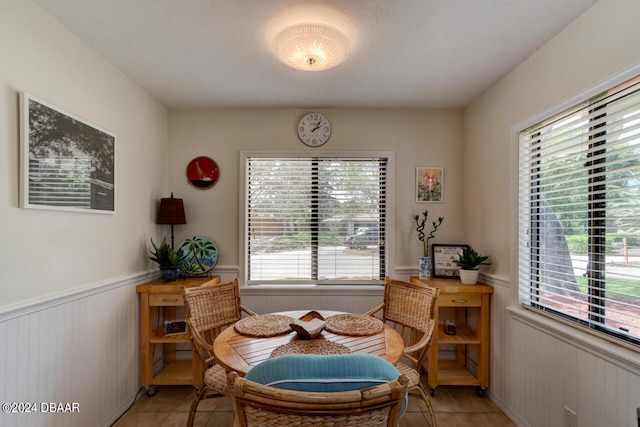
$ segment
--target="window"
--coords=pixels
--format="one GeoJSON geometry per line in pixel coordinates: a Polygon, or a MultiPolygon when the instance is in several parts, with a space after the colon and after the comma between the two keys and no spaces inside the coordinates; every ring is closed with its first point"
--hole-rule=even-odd
{"type": "Polygon", "coordinates": [[[520,133],[519,184],[519,301],[524,304],[618,338],[640,344],[640,78],[636,78],[578,106],[548,119],[520,133]]]}
{"type": "Polygon", "coordinates": [[[389,249],[388,241],[390,218],[389,172],[392,167],[389,154],[363,157],[344,154],[329,153],[312,157],[289,154],[243,153],[242,158],[244,173],[244,223],[242,229],[244,260],[243,270],[246,284],[382,284],[388,271],[389,249]]]}

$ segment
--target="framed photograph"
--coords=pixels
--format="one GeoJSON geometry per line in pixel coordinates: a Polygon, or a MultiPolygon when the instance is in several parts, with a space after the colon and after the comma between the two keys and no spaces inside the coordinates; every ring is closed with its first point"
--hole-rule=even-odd
{"type": "Polygon", "coordinates": [[[443,176],[444,170],[440,167],[416,167],[416,202],[421,203],[426,203],[443,202],[443,176]]]}
{"type": "Polygon", "coordinates": [[[115,136],[54,106],[23,92],[20,97],[21,109],[21,127],[20,150],[21,166],[20,205],[24,208],[31,208],[100,213],[115,213],[115,136]]]}
{"type": "Polygon", "coordinates": [[[469,246],[464,244],[432,244],[432,251],[433,277],[442,278],[459,278],[459,271],[457,265],[453,261],[458,259],[464,248],[469,246]]]}

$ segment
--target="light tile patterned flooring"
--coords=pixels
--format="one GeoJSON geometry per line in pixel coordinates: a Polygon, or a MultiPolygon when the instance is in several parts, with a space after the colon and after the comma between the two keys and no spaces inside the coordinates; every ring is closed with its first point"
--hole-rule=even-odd
{"type": "MultiPolygon", "coordinates": [[[[495,406],[488,397],[478,397],[474,388],[439,387],[431,399],[436,416],[438,427],[475,427],[480,426],[503,427],[515,427],[514,423],[495,406]]],[[[140,392],[141,396],[121,418],[113,424],[113,427],[183,427],[186,423],[190,407],[195,391],[191,386],[158,386],[156,395],[149,397],[145,391],[140,392]]],[[[226,397],[203,400],[199,405],[195,422],[195,427],[232,427],[233,411],[231,401],[226,397]]],[[[408,408],[401,420],[400,427],[428,427],[428,413],[423,401],[419,397],[411,395],[408,408]]]]}

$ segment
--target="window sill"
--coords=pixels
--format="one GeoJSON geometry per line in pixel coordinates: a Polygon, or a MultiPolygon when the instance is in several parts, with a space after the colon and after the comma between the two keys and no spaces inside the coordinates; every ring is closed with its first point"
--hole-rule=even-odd
{"type": "Polygon", "coordinates": [[[267,296],[282,295],[288,296],[297,295],[330,295],[343,296],[384,295],[384,285],[362,285],[358,286],[350,285],[246,285],[241,288],[242,295],[269,295],[267,296]]]}
{"type": "Polygon", "coordinates": [[[609,361],[634,370],[640,375],[640,347],[630,343],[622,342],[596,331],[589,331],[570,322],[519,305],[506,307],[508,311],[514,319],[560,340],[590,353],[595,354],[609,361]]]}

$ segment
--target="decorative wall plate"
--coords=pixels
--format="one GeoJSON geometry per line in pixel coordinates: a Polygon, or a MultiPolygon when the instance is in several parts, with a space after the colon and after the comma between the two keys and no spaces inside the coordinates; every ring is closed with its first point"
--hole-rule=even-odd
{"type": "Polygon", "coordinates": [[[187,178],[192,185],[198,188],[205,189],[210,188],[217,183],[219,176],[219,169],[217,164],[212,158],[201,156],[193,159],[188,165],[186,171],[187,178]]]}
{"type": "Polygon", "coordinates": [[[202,236],[194,236],[184,240],[179,246],[177,250],[181,249],[186,256],[180,263],[180,267],[184,275],[191,276],[196,276],[206,274],[216,265],[218,258],[218,251],[214,242],[207,238],[202,236]]]}

